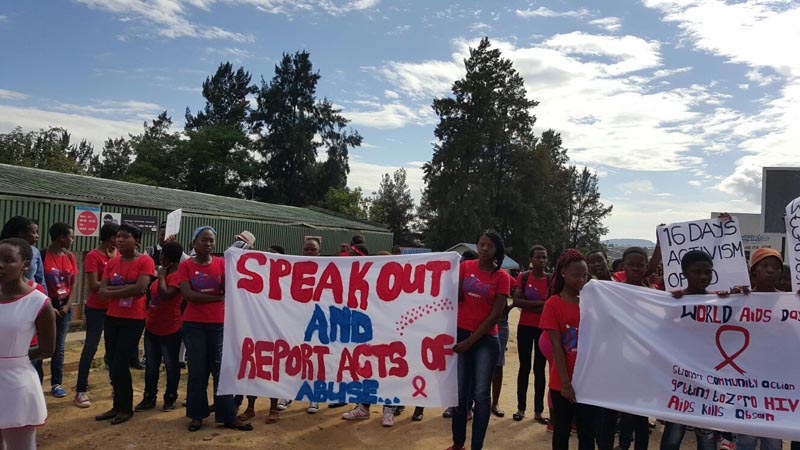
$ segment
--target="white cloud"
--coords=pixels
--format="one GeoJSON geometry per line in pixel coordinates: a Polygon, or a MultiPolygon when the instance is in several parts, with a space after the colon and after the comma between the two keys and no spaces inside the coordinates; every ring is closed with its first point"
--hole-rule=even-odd
{"type": "Polygon", "coordinates": [[[470,30],[474,32],[483,31],[488,31],[492,29],[491,25],[481,22],[477,22],[475,23],[474,23],[470,26],[470,30]]]}
{"type": "Polygon", "coordinates": [[[696,187],[700,187],[702,186],[702,182],[698,180],[691,180],[687,183],[691,186],[696,187]]]}
{"type": "MultiPolygon", "coordinates": [[[[645,5],[663,12],[665,21],[674,22],[684,33],[684,39],[694,44],[696,48],[724,58],[729,62],[746,64],[749,68],[744,77],[760,86],[779,85],[768,97],[759,102],[760,109],[746,114],[727,111],[725,120],[718,123],[717,127],[728,134],[723,138],[727,146],[743,151],[745,155],[736,161],[734,170],[718,184],[717,189],[736,198],[744,198],[754,202],[760,198],[762,166],[800,166],[800,154],[797,150],[800,134],[797,124],[800,119],[800,53],[786,48],[789,43],[800,42],[800,4],[795,2],[768,0],[749,0],[732,3],[716,0],[645,0],[645,5]]],[[[740,84],[739,89],[746,89],[750,85],[740,84]]]]}
{"type": "Polygon", "coordinates": [[[563,11],[558,12],[545,7],[541,7],[534,9],[520,10],[518,9],[515,11],[518,16],[526,18],[535,17],[573,17],[578,18],[587,16],[590,14],[588,10],[584,9],[563,11]]]}
{"type": "Polygon", "coordinates": [[[348,176],[348,187],[352,188],[359,187],[363,190],[366,195],[370,195],[378,190],[382,176],[387,173],[391,174],[401,167],[405,169],[407,176],[406,180],[415,203],[419,204],[421,193],[424,188],[423,171],[420,164],[412,162],[407,162],[403,166],[383,165],[364,162],[359,158],[355,156],[351,156],[349,164],[351,170],[348,176]]]}
{"type": "Polygon", "coordinates": [[[8,16],[6,15],[0,15],[0,23],[5,22],[8,20],[8,16]]]}
{"type": "Polygon", "coordinates": [[[29,97],[25,94],[10,90],[0,89],[0,100],[11,100],[13,101],[18,100],[23,100],[29,97]]]}
{"type": "Polygon", "coordinates": [[[624,195],[629,196],[637,194],[650,194],[655,192],[655,188],[650,180],[637,180],[618,184],[617,189],[624,195]]]}
{"type": "Polygon", "coordinates": [[[449,91],[454,81],[463,76],[464,70],[463,65],[453,61],[442,61],[431,60],[418,63],[390,62],[384,67],[379,69],[379,73],[386,79],[395,86],[397,90],[412,98],[421,99],[429,102],[432,97],[441,95],[449,91]]]}
{"type": "Polygon", "coordinates": [[[388,90],[384,90],[384,95],[386,98],[393,99],[397,99],[401,96],[396,92],[391,90],[386,89],[388,90]]]}
{"type": "Polygon", "coordinates": [[[347,1],[325,0],[75,0],[91,8],[108,12],[120,17],[121,22],[128,22],[132,20],[140,20],[156,28],[157,35],[169,38],[179,38],[183,37],[228,40],[241,43],[252,43],[256,38],[251,34],[235,32],[218,27],[200,24],[189,20],[194,8],[206,12],[211,11],[213,6],[243,5],[254,7],[260,11],[273,14],[291,15],[299,13],[319,12],[332,15],[340,15],[352,12],[372,9],[378,6],[380,0],[355,0],[347,1]]]}
{"type": "Polygon", "coordinates": [[[411,29],[411,25],[400,25],[396,26],[393,30],[387,31],[386,34],[391,36],[395,36],[403,34],[409,30],[411,29]]]}
{"type": "Polygon", "coordinates": [[[205,52],[209,55],[217,56],[236,63],[242,63],[243,61],[256,58],[255,54],[248,50],[236,47],[229,47],[225,48],[207,48],[205,52]]]}
{"type": "Polygon", "coordinates": [[[73,141],[78,141],[85,138],[99,151],[106,139],[121,136],[126,136],[130,133],[137,134],[142,133],[142,120],[116,120],[96,117],[89,115],[77,113],[58,112],[30,107],[22,107],[0,104],[0,132],[7,132],[18,126],[27,131],[31,131],[51,127],[62,127],[68,130],[71,134],[73,141]]]}
{"type": "Polygon", "coordinates": [[[361,102],[362,106],[366,106],[370,109],[362,110],[356,110],[347,108],[343,108],[343,113],[347,118],[351,120],[351,124],[380,129],[388,129],[399,128],[409,125],[429,125],[433,123],[433,115],[424,109],[417,109],[398,103],[380,104],[372,102],[361,102]]]}
{"type": "Polygon", "coordinates": [[[599,27],[609,32],[615,32],[621,30],[621,19],[617,17],[605,17],[603,18],[595,19],[588,22],[590,25],[594,25],[599,27]]]}
{"type": "Polygon", "coordinates": [[[143,120],[150,120],[166,109],[158,104],[133,100],[122,101],[104,100],[90,105],[80,105],[64,103],[56,103],[53,109],[74,113],[84,114],[96,116],[109,116],[113,119],[127,118],[143,120]]]}
{"type": "Polygon", "coordinates": [[[643,0],[646,6],[660,10],[667,22],[674,22],[685,32],[685,37],[692,41],[697,48],[726,57],[732,62],[743,63],[756,68],[770,68],[782,75],[800,76],[800,52],[787,50],[786,44],[800,42],[800,3],[781,1],[751,0],[732,2],[713,0],[643,0]]]}

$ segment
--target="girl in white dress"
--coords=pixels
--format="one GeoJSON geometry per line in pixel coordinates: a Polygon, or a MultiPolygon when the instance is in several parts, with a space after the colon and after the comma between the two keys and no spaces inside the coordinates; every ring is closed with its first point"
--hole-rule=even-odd
{"type": "Polygon", "coordinates": [[[32,258],[31,245],[19,238],[11,238],[0,241],[0,406],[0,450],[36,450],[36,427],[44,424],[47,414],[44,396],[36,371],[29,361],[51,357],[55,346],[55,313],[47,296],[29,286],[25,277],[32,258]],[[34,334],[38,332],[38,347],[29,347],[34,334]]]}

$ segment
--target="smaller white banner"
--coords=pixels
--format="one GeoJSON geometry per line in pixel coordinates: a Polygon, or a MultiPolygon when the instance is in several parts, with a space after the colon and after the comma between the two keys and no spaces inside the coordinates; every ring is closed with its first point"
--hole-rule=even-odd
{"type": "Polygon", "coordinates": [[[74,235],[77,237],[81,236],[86,237],[96,237],[99,235],[100,223],[100,207],[80,206],[76,206],[75,209],[74,235]]]}
{"type": "Polygon", "coordinates": [[[177,236],[180,230],[181,221],[182,215],[182,209],[178,209],[168,214],[166,222],[165,233],[165,237],[173,236],[177,236]]]}
{"type": "Polygon", "coordinates": [[[800,198],[797,198],[788,204],[785,211],[786,233],[787,244],[786,245],[787,252],[785,261],[790,267],[790,269],[793,291],[796,292],[800,291],[800,198]]]}
{"type": "Polygon", "coordinates": [[[590,281],[581,291],[581,317],[576,364],[572,382],[579,402],[697,427],[789,440],[800,440],[800,393],[797,386],[800,381],[800,302],[794,293],[754,293],[721,299],[715,295],[686,296],[677,300],[666,292],[613,282],[590,281]]]}
{"type": "Polygon", "coordinates": [[[662,253],[666,291],[682,290],[688,286],[681,270],[681,259],[686,252],[693,250],[700,250],[710,255],[713,261],[714,271],[708,291],[726,291],[735,286],[749,286],[750,284],[746,259],[738,220],[734,217],[730,219],[707,219],[659,226],[657,230],[662,253]]]}

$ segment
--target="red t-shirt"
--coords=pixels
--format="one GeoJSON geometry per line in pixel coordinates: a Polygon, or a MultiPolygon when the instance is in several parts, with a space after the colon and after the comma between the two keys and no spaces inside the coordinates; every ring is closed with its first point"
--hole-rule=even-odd
{"type": "MultiPolygon", "coordinates": [[[[546,302],[541,316],[540,327],[544,330],[557,330],[561,335],[562,346],[566,357],[566,363],[569,376],[571,380],[577,356],[580,316],[580,305],[567,302],[558,295],[553,295],[546,302]]],[[[562,386],[556,364],[550,364],[549,388],[560,392],[562,386]]]]}
{"type": "MultiPolygon", "coordinates": [[[[543,301],[547,299],[547,293],[548,289],[547,282],[548,278],[536,279],[532,272],[528,275],[525,286],[522,286],[525,273],[518,274],[516,282],[517,286],[523,288],[523,297],[528,300],[538,300],[543,301]]],[[[519,324],[526,326],[539,327],[541,312],[537,312],[523,309],[520,314],[519,324]]]]}
{"type": "MultiPolygon", "coordinates": [[[[460,286],[463,296],[463,300],[459,302],[457,320],[457,327],[471,332],[475,331],[491,312],[496,294],[508,296],[510,292],[510,277],[502,268],[495,271],[484,271],[479,269],[477,260],[463,261],[460,266],[460,286]]],[[[489,334],[497,334],[497,325],[490,330],[489,334]]]]}
{"type": "Polygon", "coordinates": [[[45,280],[50,298],[55,302],[62,304],[67,301],[72,288],[71,284],[73,279],[78,272],[75,256],[69,252],[65,252],[59,255],[55,255],[49,251],[45,251],[43,255],[44,272],[45,280]]]}
{"type": "MultiPolygon", "coordinates": [[[[44,287],[40,284],[36,283],[32,280],[28,280],[27,282],[28,286],[32,287],[36,290],[37,290],[43,294],[47,295],[46,294],[44,287]]],[[[30,347],[34,347],[38,345],[38,333],[34,333],[32,340],[30,344],[30,347]]]]}
{"type": "MultiPolygon", "coordinates": [[[[106,266],[102,278],[108,280],[108,286],[119,286],[135,284],[141,275],[155,276],[155,267],[152,259],[148,255],[142,254],[132,261],[123,261],[120,255],[109,261],[106,266]]],[[[146,295],[144,294],[135,297],[117,298],[110,298],[108,306],[107,315],[112,317],[142,320],[146,318],[146,295]]]]}
{"type": "MultiPolygon", "coordinates": [[[[94,273],[98,273],[98,279],[102,279],[105,267],[110,259],[107,255],[94,248],[86,256],[84,260],[84,274],[94,273]]],[[[98,293],[90,290],[89,295],[86,301],[86,306],[95,309],[108,309],[109,300],[100,298],[98,293]]]]}
{"type": "MultiPolygon", "coordinates": [[[[224,295],[224,280],[225,268],[224,259],[217,257],[212,257],[212,262],[204,265],[198,264],[190,258],[179,265],[177,281],[179,283],[186,281],[190,283],[192,290],[209,295],[220,296],[224,295]]],[[[183,321],[206,323],[224,323],[224,301],[209,303],[196,303],[187,300],[187,305],[183,314],[183,321]]]]}
{"type": "MultiPolygon", "coordinates": [[[[153,334],[160,336],[166,336],[178,332],[181,327],[181,311],[182,295],[178,293],[172,297],[166,300],[162,300],[158,288],[158,282],[157,280],[150,285],[150,302],[147,309],[146,316],[146,329],[153,334]]],[[[166,282],[167,286],[179,287],[178,276],[178,271],[166,275],[166,282]]]]}

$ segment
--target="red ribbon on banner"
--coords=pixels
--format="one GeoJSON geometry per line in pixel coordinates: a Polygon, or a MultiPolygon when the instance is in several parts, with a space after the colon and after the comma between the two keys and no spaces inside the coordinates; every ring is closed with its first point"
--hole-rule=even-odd
{"type": "Polygon", "coordinates": [[[724,360],[714,368],[718,371],[728,365],[732,366],[736,371],[743,375],[746,372],[733,361],[746,350],[750,342],[750,337],[749,332],[745,327],[730,325],[721,325],[716,334],[716,344],[718,349],[724,360]],[[744,343],[737,351],[730,355],[727,352],[723,347],[720,340],[723,333],[728,332],[728,331],[741,333],[744,337],[744,343]]]}
{"type": "Polygon", "coordinates": [[[415,390],[412,396],[413,397],[421,396],[427,398],[427,394],[424,392],[426,385],[425,379],[421,376],[417,376],[412,379],[412,384],[415,390]]]}

